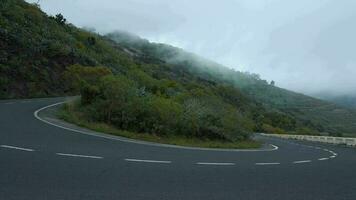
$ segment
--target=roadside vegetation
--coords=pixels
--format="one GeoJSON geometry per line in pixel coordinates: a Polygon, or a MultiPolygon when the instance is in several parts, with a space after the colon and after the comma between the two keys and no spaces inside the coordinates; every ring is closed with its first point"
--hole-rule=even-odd
{"type": "Polygon", "coordinates": [[[205,138],[192,137],[183,135],[176,135],[168,134],[162,135],[145,133],[141,133],[123,130],[109,124],[101,122],[95,122],[91,121],[84,115],[79,106],[80,102],[76,101],[64,105],[60,111],[57,114],[59,118],[68,122],[73,123],[86,128],[96,131],[110,134],[123,137],[151,142],[183,146],[191,147],[214,148],[236,149],[240,149],[257,148],[261,147],[261,143],[257,141],[250,139],[236,142],[232,142],[220,140],[216,140],[205,138]]]}
{"type": "Polygon", "coordinates": [[[231,95],[231,93],[223,93],[224,89],[233,93],[234,89],[224,86],[200,88],[195,87],[187,88],[175,81],[163,80],[157,80],[136,70],[128,75],[112,74],[109,68],[101,67],[85,67],[78,65],[69,66],[64,74],[67,85],[71,90],[80,92],[81,96],[80,102],[65,106],[61,116],[65,119],[92,128],[104,129],[111,133],[115,132],[125,136],[134,137],[170,143],[178,143],[182,145],[200,141],[198,146],[221,147],[257,147],[258,143],[249,141],[251,134],[256,127],[254,121],[248,117],[250,113],[238,111],[238,107],[224,101],[223,95],[231,95]],[[112,130],[125,130],[123,132],[112,130]],[[137,133],[136,137],[131,133],[137,133]]]}

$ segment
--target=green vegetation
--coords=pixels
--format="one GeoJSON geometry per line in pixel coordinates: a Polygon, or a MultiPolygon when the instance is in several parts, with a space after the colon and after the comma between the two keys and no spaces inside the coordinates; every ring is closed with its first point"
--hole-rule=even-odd
{"type": "Polygon", "coordinates": [[[98,123],[105,123],[119,129],[139,133],[147,133],[160,136],[182,136],[186,138],[196,138],[220,141],[223,142],[235,142],[249,139],[249,134],[256,128],[253,120],[249,118],[251,113],[249,111],[239,112],[238,107],[225,100],[230,100],[233,104],[233,100],[238,101],[240,96],[236,89],[221,85],[212,87],[188,87],[178,82],[172,81],[165,79],[158,80],[151,77],[143,72],[139,73],[138,69],[126,76],[119,74],[113,75],[108,68],[102,67],[86,67],[78,65],[73,65],[68,67],[64,74],[69,88],[74,91],[80,91],[81,95],[81,100],[80,104],[76,104],[77,113],[81,113],[81,116],[89,122],[98,123]]]}
{"type": "Polygon", "coordinates": [[[60,14],[53,16],[48,16],[35,5],[29,4],[21,0],[3,0],[0,4],[0,86],[0,98],[51,96],[81,94],[81,102],[66,106],[61,115],[64,119],[93,129],[129,137],[176,144],[215,147],[252,147],[257,145],[249,140],[252,132],[308,134],[317,134],[326,133],[335,135],[356,133],[356,112],[335,106],[329,103],[279,88],[274,86],[274,82],[268,83],[257,75],[235,71],[177,48],[163,44],[156,44],[124,32],[117,32],[103,36],[73,26],[60,14]]]}
{"type": "Polygon", "coordinates": [[[62,15],[48,16],[39,9],[36,5],[29,4],[21,0],[1,0],[0,6],[0,98],[30,97],[55,96],[67,94],[73,92],[67,90],[64,83],[63,74],[66,67],[75,64],[79,64],[87,66],[98,66],[102,64],[113,69],[113,71],[125,70],[130,58],[122,51],[114,49],[111,42],[96,34],[90,33],[75,27],[67,22],[62,15]]]}

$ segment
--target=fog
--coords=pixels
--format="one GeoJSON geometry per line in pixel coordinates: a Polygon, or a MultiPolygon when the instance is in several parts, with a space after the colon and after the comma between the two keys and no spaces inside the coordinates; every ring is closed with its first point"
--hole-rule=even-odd
{"type": "Polygon", "coordinates": [[[198,0],[99,0],[41,0],[40,5],[43,10],[50,14],[62,13],[70,22],[80,27],[93,27],[100,33],[104,34],[116,30],[125,30],[139,35],[152,41],[172,44],[235,69],[257,73],[267,80],[275,80],[278,86],[312,95],[328,94],[335,95],[356,94],[356,1],[352,0],[337,1],[333,0],[234,0],[216,1],[198,0]]]}

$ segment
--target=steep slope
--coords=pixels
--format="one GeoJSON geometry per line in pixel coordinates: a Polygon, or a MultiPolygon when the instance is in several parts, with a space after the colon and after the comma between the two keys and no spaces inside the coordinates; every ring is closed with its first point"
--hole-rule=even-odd
{"type": "Polygon", "coordinates": [[[267,83],[267,81],[263,80],[256,74],[245,73],[229,69],[217,63],[202,58],[190,53],[185,52],[178,48],[163,44],[151,43],[148,41],[126,32],[115,32],[107,35],[110,38],[129,49],[136,56],[147,60],[160,59],[168,63],[172,64],[173,68],[172,72],[180,73],[184,70],[200,76],[207,80],[213,81],[217,81],[233,85],[241,89],[242,92],[250,98],[261,104],[270,110],[276,110],[294,118],[303,126],[317,130],[320,132],[327,132],[334,135],[339,135],[344,134],[349,135],[356,134],[356,111],[339,106],[329,102],[324,101],[301,94],[286,90],[267,83]]]}

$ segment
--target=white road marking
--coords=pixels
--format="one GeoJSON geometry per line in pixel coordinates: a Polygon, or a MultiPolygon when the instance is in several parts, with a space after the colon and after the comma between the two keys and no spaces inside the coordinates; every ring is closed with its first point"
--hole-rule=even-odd
{"type": "Polygon", "coordinates": [[[103,157],[97,156],[82,155],[74,154],[59,153],[55,153],[58,155],[62,156],[77,157],[86,158],[99,159],[103,159],[103,157]]]}
{"type": "Polygon", "coordinates": [[[281,164],[276,162],[274,163],[255,163],[255,165],[277,165],[281,164]]]}
{"type": "Polygon", "coordinates": [[[270,144],[273,148],[273,150],[278,150],[280,148],[278,146],[271,144],[270,144]]]}
{"type": "Polygon", "coordinates": [[[16,103],[14,102],[6,102],[8,103],[3,103],[7,105],[8,105],[16,103]]]}
{"type": "Polygon", "coordinates": [[[207,162],[198,162],[195,164],[200,165],[213,165],[224,166],[228,166],[235,165],[235,163],[221,163],[207,162]]]}
{"type": "Polygon", "coordinates": [[[311,160],[303,160],[301,161],[295,161],[293,162],[294,164],[307,163],[311,162],[311,160]]]}
{"type": "Polygon", "coordinates": [[[321,161],[330,159],[328,158],[319,158],[318,160],[321,161]]]}
{"type": "Polygon", "coordinates": [[[171,161],[167,161],[153,160],[149,160],[135,159],[131,159],[127,158],[129,159],[124,159],[125,161],[132,162],[138,162],[153,163],[163,163],[167,164],[171,163],[171,161]]]}
{"type": "Polygon", "coordinates": [[[0,147],[4,148],[13,149],[19,150],[32,152],[36,150],[31,149],[18,147],[7,145],[1,145],[0,147]]]}
{"type": "Polygon", "coordinates": [[[334,155],[332,156],[329,157],[331,158],[335,158],[337,156],[334,155]]]}

